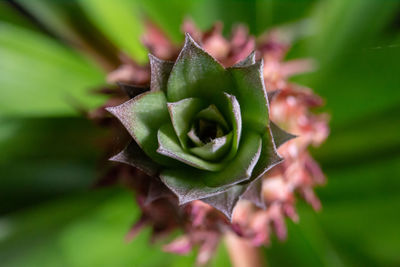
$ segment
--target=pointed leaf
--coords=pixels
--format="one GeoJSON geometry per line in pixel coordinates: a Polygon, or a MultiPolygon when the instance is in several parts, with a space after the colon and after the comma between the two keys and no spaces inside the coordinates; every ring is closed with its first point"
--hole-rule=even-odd
{"type": "Polygon", "coordinates": [[[262,138],[262,149],[260,157],[258,162],[254,169],[251,180],[257,179],[259,177],[263,175],[269,170],[273,167],[282,162],[283,160],[279,155],[276,150],[276,147],[274,142],[273,141],[271,130],[268,127],[268,129],[262,138]]]}
{"type": "Polygon", "coordinates": [[[185,44],[173,68],[168,81],[167,98],[169,102],[175,102],[190,97],[199,97],[211,100],[215,94],[221,93],[225,89],[227,76],[224,68],[212,57],[207,53],[197,44],[194,41],[189,34],[186,34],[185,44]]]}
{"type": "Polygon", "coordinates": [[[260,155],[261,149],[261,138],[256,134],[248,133],[243,136],[243,141],[235,158],[230,162],[219,172],[211,172],[196,170],[189,168],[172,169],[164,170],[160,176],[162,180],[178,197],[183,203],[211,196],[224,191],[231,186],[240,183],[249,179],[260,155]]]}
{"type": "Polygon", "coordinates": [[[244,186],[240,185],[235,185],[224,192],[213,196],[202,199],[200,199],[204,202],[209,204],[217,209],[223,213],[229,220],[230,221],[232,221],[232,214],[234,209],[244,190],[244,186]]]}
{"type": "Polygon", "coordinates": [[[221,171],[212,173],[208,173],[201,178],[204,179],[206,185],[215,187],[219,186],[228,185],[232,185],[248,180],[252,176],[253,170],[259,160],[262,148],[261,138],[258,134],[250,132],[246,132],[243,136],[239,149],[235,157],[229,162],[225,166],[221,171]]]}
{"type": "Polygon", "coordinates": [[[242,196],[240,197],[243,199],[249,200],[250,201],[258,207],[264,209],[265,209],[265,202],[262,195],[262,176],[259,177],[252,181],[247,185],[245,190],[242,196]]]}
{"type": "Polygon", "coordinates": [[[228,156],[227,155],[227,160],[233,158],[236,154],[238,149],[241,136],[242,132],[242,123],[241,108],[235,96],[231,95],[227,93],[224,93],[221,99],[220,104],[220,109],[224,114],[226,119],[228,119],[231,126],[233,135],[232,138],[232,146],[228,156]]]}
{"type": "Polygon", "coordinates": [[[149,88],[147,87],[132,85],[120,82],[117,83],[121,90],[129,96],[129,98],[133,98],[136,97],[136,96],[146,92],[149,91],[149,88]]]}
{"type": "Polygon", "coordinates": [[[225,165],[221,163],[212,163],[199,158],[187,152],[182,148],[171,124],[164,124],[159,130],[157,135],[158,139],[159,146],[157,152],[168,157],[175,159],[191,166],[202,170],[215,171],[221,170],[225,165]]]}
{"type": "Polygon", "coordinates": [[[186,169],[166,169],[161,172],[160,177],[163,183],[178,197],[179,203],[181,205],[185,204],[192,201],[215,195],[224,191],[229,187],[224,186],[216,187],[208,187],[200,177],[207,172],[198,170],[191,168],[186,169]]]}
{"type": "Polygon", "coordinates": [[[218,123],[224,127],[226,131],[229,128],[227,123],[223,116],[218,109],[214,104],[212,104],[205,109],[199,112],[196,117],[204,119],[218,123]]]}
{"type": "Polygon", "coordinates": [[[116,107],[107,108],[107,110],[119,119],[137,143],[149,157],[156,161],[156,162],[164,165],[171,162],[169,160],[156,152],[158,147],[157,136],[157,132],[161,125],[169,121],[169,116],[166,99],[164,93],[160,91],[156,92],[150,92],[142,94],[116,107]]]}
{"type": "Polygon", "coordinates": [[[167,104],[173,126],[176,134],[180,142],[182,147],[186,149],[187,147],[187,141],[188,137],[187,135],[192,125],[193,119],[199,111],[203,109],[207,105],[204,101],[198,98],[187,98],[176,102],[167,104]]]}
{"type": "Polygon", "coordinates": [[[189,150],[194,154],[202,158],[203,159],[211,161],[215,161],[221,159],[221,157],[225,155],[231,146],[232,137],[232,133],[230,133],[226,135],[218,138],[213,139],[212,141],[202,146],[190,148],[189,150]]]}
{"type": "Polygon", "coordinates": [[[174,65],[174,62],[162,60],[158,58],[151,54],[149,54],[150,65],[151,71],[151,78],[150,85],[151,91],[162,91],[166,92],[167,88],[168,79],[170,75],[172,69],[174,65]]]}
{"type": "Polygon", "coordinates": [[[189,139],[197,146],[203,146],[204,144],[201,140],[197,135],[195,130],[195,126],[193,124],[190,130],[187,135],[188,135],[189,139]]]}
{"type": "Polygon", "coordinates": [[[298,137],[295,135],[293,135],[285,131],[275,124],[274,122],[270,121],[270,127],[275,144],[278,149],[282,144],[283,144],[292,139],[298,137]]]}
{"type": "Polygon", "coordinates": [[[252,65],[256,63],[255,51],[254,51],[250,53],[248,57],[247,57],[243,60],[239,62],[232,66],[235,67],[243,67],[252,65]]]}
{"type": "Polygon", "coordinates": [[[157,200],[161,198],[165,198],[171,196],[172,196],[171,191],[158,179],[153,178],[151,182],[149,188],[148,192],[146,196],[145,205],[149,204],[152,202],[157,200]]]}
{"type": "Polygon", "coordinates": [[[109,159],[112,161],[123,163],[130,165],[137,168],[150,176],[154,176],[158,174],[160,169],[160,165],[159,165],[149,158],[137,144],[133,141],[131,141],[126,148],[116,155],[109,159]]]}
{"type": "Polygon", "coordinates": [[[234,95],[237,97],[242,113],[243,127],[245,128],[249,127],[263,134],[265,133],[265,126],[268,125],[268,104],[267,95],[263,79],[263,63],[262,60],[250,66],[229,68],[228,71],[230,72],[235,83],[235,91],[234,95]]]}

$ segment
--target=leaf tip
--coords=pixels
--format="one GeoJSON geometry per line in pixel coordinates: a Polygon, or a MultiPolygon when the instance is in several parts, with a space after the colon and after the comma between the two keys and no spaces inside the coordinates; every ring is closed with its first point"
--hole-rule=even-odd
{"type": "Polygon", "coordinates": [[[116,116],[117,112],[117,107],[119,106],[113,106],[111,107],[107,107],[104,109],[113,115],[116,116]]]}

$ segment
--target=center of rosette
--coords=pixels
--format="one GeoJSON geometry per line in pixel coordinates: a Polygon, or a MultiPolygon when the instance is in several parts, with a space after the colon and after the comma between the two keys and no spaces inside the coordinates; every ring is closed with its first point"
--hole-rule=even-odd
{"type": "Polygon", "coordinates": [[[232,135],[229,130],[228,124],[223,116],[219,111],[215,105],[211,105],[200,111],[193,119],[190,130],[187,134],[188,138],[188,150],[193,154],[205,160],[214,161],[221,159],[227,152],[231,145],[232,135]]]}
{"type": "Polygon", "coordinates": [[[199,138],[203,143],[207,143],[211,141],[216,138],[221,137],[225,134],[225,132],[221,126],[217,123],[216,122],[203,119],[198,119],[194,124],[194,128],[195,132],[199,138]]]}
{"type": "Polygon", "coordinates": [[[186,164],[201,169],[211,171],[220,171],[236,154],[241,133],[241,124],[240,109],[235,97],[228,94],[221,94],[216,100],[215,104],[208,101],[211,99],[193,98],[186,98],[176,102],[167,102],[167,105],[170,117],[170,122],[166,122],[159,130],[157,136],[159,146],[157,150],[158,153],[168,157],[173,158],[186,164]]]}

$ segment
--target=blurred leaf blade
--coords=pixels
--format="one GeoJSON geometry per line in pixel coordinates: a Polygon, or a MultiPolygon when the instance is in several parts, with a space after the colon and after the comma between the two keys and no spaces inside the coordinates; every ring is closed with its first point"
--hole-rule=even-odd
{"type": "Polygon", "coordinates": [[[310,57],[317,61],[319,66],[316,72],[293,78],[299,83],[309,86],[327,100],[326,109],[333,114],[331,126],[335,127],[370,116],[376,112],[392,108],[399,105],[400,94],[397,88],[400,81],[399,76],[392,71],[398,68],[398,63],[400,59],[400,49],[390,46],[399,42],[398,36],[387,35],[387,31],[395,21],[397,15],[400,9],[400,3],[396,1],[357,0],[353,1],[338,0],[334,1],[319,1],[311,15],[313,35],[300,43],[300,52],[295,56],[310,57]],[[385,49],[373,49],[383,45],[385,49]]]}
{"type": "Polygon", "coordinates": [[[140,39],[143,29],[142,17],[140,15],[136,2],[127,0],[104,1],[90,0],[78,0],[79,3],[86,12],[87,14],[103,33],[119,47],[124,52],[139,62],[147,62],[147,51],[141,43],[140,39]]]}
{"type": "Polygon", "coordinates": [[[0,114],[10,116],[53,116],[77,114],[76,105],[86,107],[95,107],[103,100],[89,93],[89,89],[104,83],[104,75],[102,71],[78,54],[43,35],[3,22],[0,26],[0,83],[1,87],[0,96],[0,114]]]}
{"type": "Polygon", "coordinates": [[[133,266],[173,266],[176,261],[175,266],[191,266],[194,260],[193,256],[179,256],[162,252],[159,244],[152,245],[148,243],[150,232],[146,230],[142,232],[131,243],[126,243],[123,238],[131,224],[138,215],[138,210],[134,205],[133,199],[129,192],[113,189],[87,193],[52,202],[27,211],[22,212],[0,219],[0,226],[4,227],[4,233],[0,241],[0,254],[3,266],[33,266],[37,265],[44,266],[88,266],[133,266]]]}
{"type": "Polygon", "coordinates": [[[34,205],[38,203],[74,193],[83,192],[91,188],[100,174],[95,168],[104,146],[101,141],[105,134],[87,120],[82,118],[54,118],[46,119],[38,118],[20,119],[2,118],[0,124],[0,214],[9,212],[34,205]]]}
{"type": "Polygon", "coordinates": [[[9,2],[5,1],[1,1],[3,2],[0,2],[0,21],[2,22],[6,22],[20,26],[21,26],[28,29],[34,30],[38,30],[37,27],[30,22],[29,19],[21,15],[17,10],[13,9],[9,2]]]}

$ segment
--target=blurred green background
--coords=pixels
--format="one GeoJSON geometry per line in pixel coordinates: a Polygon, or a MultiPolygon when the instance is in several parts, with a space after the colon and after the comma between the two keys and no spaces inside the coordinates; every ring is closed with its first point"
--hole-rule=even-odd
{"type": "MultiPolygon", "coordinates": [[[[104,133],[74,111],[74,104],[95,108],[104,100],[88,93],[88,89],[104,84],[105,72],[98,66],[68,44],[75,36],[67,21],[78,23],[82,13],[103,36],[141,62],[146,62],[146,52],[138,39],[143,31],[143,17],[148,17],[164,30],[177,42],[183,39],[180,26],[184,17],[190,15],[200,27],[205,29],[217,20],[224,21],[226,34],[232,25],[241,21],[249,26],[251,33],[258,35],[275,25],[303,21],[308,33],[295,44],[288,58],[311,57],[318,61],[318,71],[293,78],[296,82],[311,87],[326,100],[327,104],[323,110],[331,114],[331,134],[327,142],[313,152],[328,177],[328,185],[317,190],[323,204],[322,212],[316,213],[299,201],[300,224],[288,223],[289,233],[287,242],[278,242],[273,238],[272,246],[263,249],[270,266],[400,266],[400,2],[392,0],[279,0],[192,0],[158,0],[76,0],[72,1],[38,0],[0,1],[0,266],[193,266],[194,253],[184,257],[163,253],[159,244],[148,245],[149,231],[144,231],[130,244],[125,243],[123,238],[131,223],[140,215],[130,192],[121,188],[90,190],[91,186],[99,174],[96,170],[101,150],[97,144],[104,133]]],[[[225,249],[221,246],[211,266],[230,266],[225,249]]]]}

